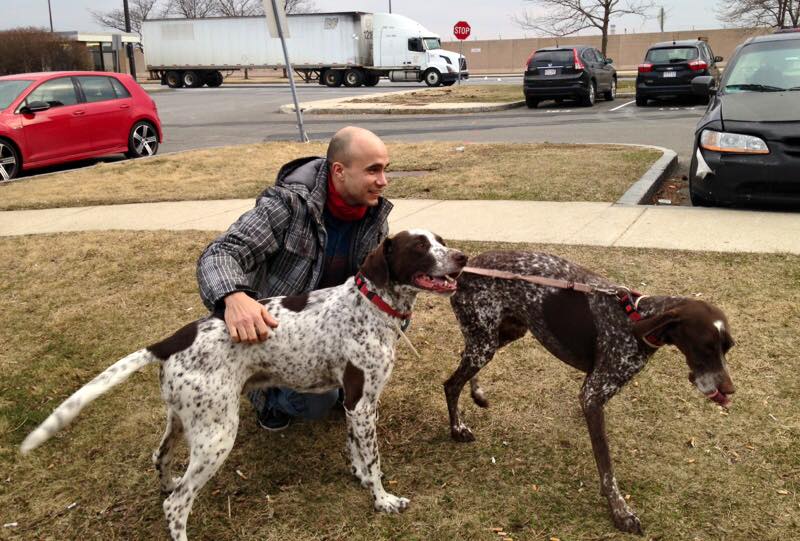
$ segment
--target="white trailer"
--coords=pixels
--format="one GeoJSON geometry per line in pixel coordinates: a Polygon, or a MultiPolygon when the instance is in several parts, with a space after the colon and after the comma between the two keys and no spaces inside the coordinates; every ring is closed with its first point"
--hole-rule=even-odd
{"type": "MultiPolygon", "coordinates": [[[[382,76],[392,81],[423,81],[430,86],[451,85],[460,77],[465,80],[469,75],[464,57],[457,53],[441,49],[440,37],[416,22],[402,15],[384,13],[339,12],[289,15],[287,19],[290,37],[286,41],[293,69],[308,83],[314,81],[329,86],[375,86],[382,76]]],[[[224,79],[221,72],[257,68],[285,68],[280,40],[269,35],[264,17],[219,17],[198,19],[159,19],[142,21],[142,40],[146,65],[152,77],[173,88],[221,85],[224,79]]]]}

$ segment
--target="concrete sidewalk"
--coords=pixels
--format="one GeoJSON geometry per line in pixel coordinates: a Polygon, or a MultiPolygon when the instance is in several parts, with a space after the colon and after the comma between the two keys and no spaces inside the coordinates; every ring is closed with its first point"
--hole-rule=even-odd
{"type": "MultiPolygon", "coordinates": [[[[530,242],[731,252],[779,252],[800,254],[800,214],[792,213],[676,207],[660,207],[581,202],[469,201],[408,200],[397,199],[389,221],[392,232],[413,228],[431,229],[447,239],[481,241],[530,242]]],[[[95,230],[224,230],[254,203],[252,199],[233,200],[173,202],[0,212],[0,236],[95,230]]]]}

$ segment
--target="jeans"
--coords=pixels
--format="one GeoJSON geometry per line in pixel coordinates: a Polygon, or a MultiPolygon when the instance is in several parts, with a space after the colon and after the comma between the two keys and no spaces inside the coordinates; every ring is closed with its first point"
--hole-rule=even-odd
{"type": "Polygon", "coordinates": [[[269,389],[253,391],[248,395],[257,411],[263,411],[267,408],[277,409],[293,417],[299,417],[312,420],[320,419],[326,416],[339,398],[339,389],[335,389],[321,393],[302,393],[286,388],[267,388],[269,389]]]}

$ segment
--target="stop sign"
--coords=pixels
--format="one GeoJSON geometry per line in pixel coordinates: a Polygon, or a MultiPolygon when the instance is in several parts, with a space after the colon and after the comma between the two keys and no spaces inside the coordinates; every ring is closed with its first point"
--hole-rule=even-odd
{"type": "Polygon", "coordinates": [[[471,28],[468,22],[464,21],[458,21],[454,26],[453,31],[456,38],[460,40],[463,40],[468,38],[471,32],[471,28]]]}

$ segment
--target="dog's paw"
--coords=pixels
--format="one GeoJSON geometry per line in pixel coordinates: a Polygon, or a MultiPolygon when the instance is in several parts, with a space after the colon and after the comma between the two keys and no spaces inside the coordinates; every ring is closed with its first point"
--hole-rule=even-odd
{"type": "Polygon", "coordinates": [[[162,495],[167,496],[171,494],[174,491],[181,479],[180,477],[174,477],[169,480],[162,482],[160,489],[162,495]]]}
{"type": "Polygon", "coordinates": [[[643,535],[643,531],[639,518],[633,513],[629,511],[625,513],[614,513],[614,522],[617,529],[624,532],[639,535],[643,535]]]}
{"type": "Polygon", "coordinates": [[[391,513],[399,513],[405,510],[410,505],[410,500],[402,497],[398,497],[388,493],[376,499],[374,505],[375,509],[380,512],[391,513]]]}
{"type": "Polygon", "coordinates": [[[458,442],[471,442],[475,440],[475,437],[472,432],[467,426],[462,423],[455,427],[451,427],[451,435],[452,439],[458,442]]]}
{"type": "Polygon", "coordinates": [[[471,393],[471,397],[476,405],[482,408],[489,408],[489,402],[484,393],[480,388],[474,392],[471,393]]]}

